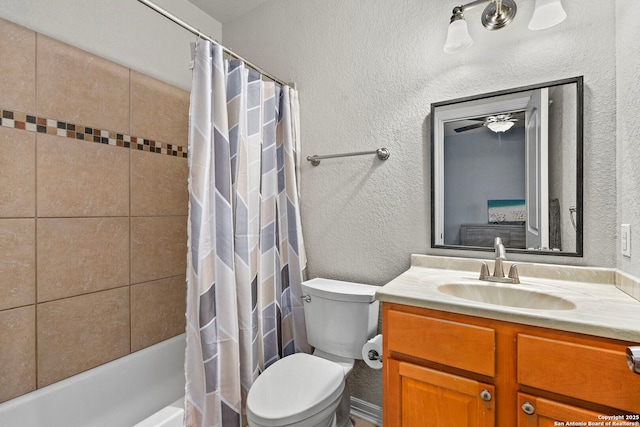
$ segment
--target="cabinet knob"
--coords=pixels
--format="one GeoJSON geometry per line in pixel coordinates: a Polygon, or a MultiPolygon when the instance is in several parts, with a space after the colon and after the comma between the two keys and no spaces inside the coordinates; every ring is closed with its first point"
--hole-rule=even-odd
{"type": "Polygon", "coordinates": [[[635,346],[631,347],[627,347],[626,352],[626,357],[629,368],[636,374],[640,374],[640,346],[635,346]]]}
{"type": "Polygon", "coordinates": [[[480,398],[485,401],[488,402],[492,400],[492,396],[490,392],[486,389],[483,389],[480,394],[480,398]]]}
{"type": "Polygon", "coordinates": [[[524,413],[528,415],[532,415],[535,413],[535,409],[533,405],[529,402],[527,401],[521,407],[524,413]]]}

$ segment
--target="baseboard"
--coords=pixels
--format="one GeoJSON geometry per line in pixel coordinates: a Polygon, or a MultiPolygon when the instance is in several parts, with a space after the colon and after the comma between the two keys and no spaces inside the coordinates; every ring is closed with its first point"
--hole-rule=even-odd
{"type": "Polygon", "coordinates": [[[382,425],[382,408],[378,406],[357,398],[351,396],[351,415],[381,427],[382,425]]]}

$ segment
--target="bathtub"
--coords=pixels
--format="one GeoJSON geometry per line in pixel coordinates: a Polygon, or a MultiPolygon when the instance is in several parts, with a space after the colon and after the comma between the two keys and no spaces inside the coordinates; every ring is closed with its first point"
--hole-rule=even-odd
{"type": "Polygon", "coordinates": [[[7,427],[182,427],[182,398],[184,391],[184,358],[185,338],[183,334],[98,367],[0,404],[0,426],[7,427]]]}
{"type": "Polygon", "coordinates": [[[135,427],[183,427],[184,405],[184,397],[181,398],[169,405],[163,408],[134,426],[135,427]]]}

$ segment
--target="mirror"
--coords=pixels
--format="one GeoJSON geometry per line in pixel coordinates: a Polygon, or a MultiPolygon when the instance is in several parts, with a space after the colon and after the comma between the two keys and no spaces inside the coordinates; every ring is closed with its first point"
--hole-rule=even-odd
{"type": "Polygon", "coordinates": [[[500,236],[508,252],[517,252],[556,255],[582,256],[582,203],[583,77],[568,79],[506,90],[431,104],[431,164],[432,248],[493,250],[494,238],[500,236]]]}

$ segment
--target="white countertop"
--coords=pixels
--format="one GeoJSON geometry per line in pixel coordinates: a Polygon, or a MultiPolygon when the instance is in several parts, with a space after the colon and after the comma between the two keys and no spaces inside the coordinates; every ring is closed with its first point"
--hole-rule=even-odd
{"type": "MultiPolygon", "coordinates": [[[[518,266],[521,284],[497,284],[478,280],[482,260],[413,255],[411,268],[378,290],[375,297],[380,301],[396,303],[523,324],[574,332],[640,343],[640,302],[616,287],[616,271],[611,269],[566,266],[543,264],[523,264],[518,266]],[[563,298],[574,303],[576,308],[568,310],[553,310],[535,309],[489,304],[447,295],[438,290],[438,286],[452,283],[520,288],[563,298]]],[[[487,261],[491,272],[493,272],[493,261],[487,261]]],[[[504,271],[509,272],[510,263],[505,263],[504,271]]]]}

